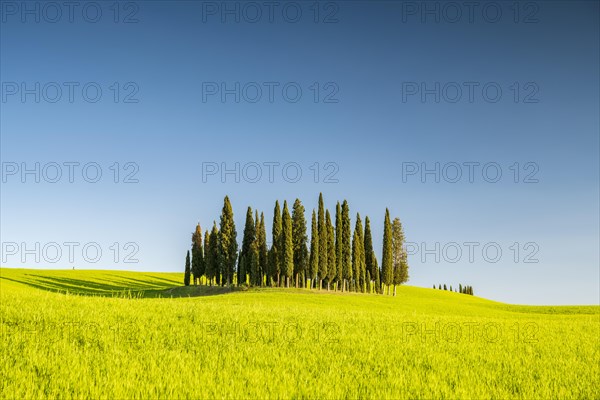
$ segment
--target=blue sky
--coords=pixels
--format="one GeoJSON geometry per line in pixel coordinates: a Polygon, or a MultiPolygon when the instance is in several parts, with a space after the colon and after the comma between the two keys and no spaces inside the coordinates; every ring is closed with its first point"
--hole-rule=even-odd
{"type": "Polygon", "coordinates": [[[269,232],[274,202],[301,198],[309,214],[322,191],[327,206],[333,210],[337,200],[348,199],[352,215],[370,216],[379,260],[385,207],[402,220],[408,241],[414,243],[409,260],[412,286],[470,283],[481,296],[513,303],[546,304],[597,304],[599,300],[599,2],[528,2],[514,8],[513,2],[483,2],[471,13],[461,5],[460,16],[442,2],[320,2],[318,17],[312,1],[284,2],[274,8],[270,22],[268,3],[225,3],[240,16],[226,13],[221,2],[163,1],[121,2],[116,16],[113,1],[83,2],[71,11],[60,5],[60,16],[43,2],[3,2],[0,37],[2,182],[1,203],[2,266],[45,268],[104,268],[180,272],[197,221],[207,230],[218,217],[226,193],[232,200],[239,234],[242,230],[247,205],[265,212],[269,232]],[[240,182],[232,175],[203,175],[209,162],[232,169],[240,163],[240,182]],[[81,250],[87,242],[103,252],[98,260],[81,250]],[[422,167],[434,169],[439,162],[440,179],[420,174],[422,167]],[[39,162],[40,183],[32,173],[21,177],[22,168],[35,169],[39,162]],[[262,167],[262,179],[252,184],[256,163],[262,167]],[[277,163],[273,183],[268,180],[269,162],[277,163]],[[77,242],[71,261],[64,242],[77,242]],[[298,166],[303,173],[297,182],[289,182],[298,166]],[[468,180],[469,164],[474,166],[473,183],[468,180]],[[457,164],[463,176],[453,184],[457,164]],[[402,174],[416,165],[420,169],[413,175],[402,174]],[[57,163],[62,177],[53,184],[57,163]],[[73,183],[68,180],[69,165],[73,165],[73,183]],[[98,166],[103,176],[93,182],[98,166]],[[439,8],[439,16],[424,13],[439,8]],[[315,162],[320,172],[315,183],[315,162]],[[95,102],[97,87],[103,93],[95,102]]]}

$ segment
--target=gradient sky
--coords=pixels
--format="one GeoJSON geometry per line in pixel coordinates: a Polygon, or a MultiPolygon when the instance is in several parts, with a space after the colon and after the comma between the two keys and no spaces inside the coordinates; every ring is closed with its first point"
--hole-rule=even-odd
{"type": "MultiPolygon", "coordinates": [[[[253,24],[256,8],[229,1],[228,7],[240,9],[240,21],[222,11],[222,2],[163,1],[121,2],[117,16],[112,1],[81,2],[69,21],[69,9],[62,5],[61,16],[41,2],[2,2],[1,45],[1,151],[3,177],[1,199],[2,266],[15,267],[182,271],[192,232],[197,221],[207,230],[218,219],[225,194],[231,197],[240,242],[247,205],[265,212],[269,237],[275,199],[292,201],[299,196],[310,215],[322,191],[327,206],[334,211],[336,200],[348,199],[354,226],[356,212],[370,217],[379,261],[385,207],[402,220],[408,242],[419,243],[419,250],[409,256],[411,285],[471,284],[478,295],[500,301],[535,304],[599,304],[599,267],[599,3],[595,1],[522,2],[516,11],[512,2],[479,2],[470,21],[466,7],[458,21],[452,22],[456,12],[440,2],[357,1],[320,3],[317,24],[313,1],[280,2],[269,22],[269,8],[258,1],[262,18],[253,24]],[[303,176],[296,184],[285,181],[278,167],[273,182],[268,181],[266,166],[258,183],[215,176],[202,177],[203,162],[228,165],[272,162],[300,164],[303,176]],[[433,168],[436,163],[498,163],[503,175],[498,183],[486,182],[478,166],[472,183],[468,181],[466,166],[458,183],[416,175],[403,178],[403,165],[415,163],[433,168]],[[278,83],[271,103],[266,88],[257,103],[216,95],[202,97],[209,81],[227,85],[272,82],[278,83]],[[8,174],[12,166],[34,168],[36,162],[50,174],[53,163],[80,162],[72,184],[63,165],[63,177],[56,183],[8,174]],[[33,249],[36,244],[80,242],[72,263],[65,252],[56,263],[29,255],[23,264],[21,242],[33,249]],[[412,83],[448,88],[437,103],[432,95],[406,94],[412,83]],[[99,163],[103,175],[97,183],[86,182],[81,175],[81,164],[99,163]],[[98,243],[103,253],[99,262],[86,262],[80,248],[88,242],[98,243]],[[94,81],[102,90],[102,98],[94,104],[83,99],[82,86],[94,81]],[[302,88],[302,96],[295,104],[285,100],[280,89],[291,81],[302,88]],[[465,89],[456,103],[453,83],[476,82],[473,102],[465,89]],[[501,247],[502,257],[495,263],[481,253],[485,243],[501,247]],[[138,183],[123,183],[126,162],[136,163],[138,183]],[[123,263],[129,241],[138,245],[137,263],[123,263]],[[503,91],[497,103],[486,100],[481,89],[488,83],[490,98],[498,85],[503,91]],[[324,182],[328,161],[337,165],[336,182],[324,182]],[[33,89],[40,82],[40,102],[33,93],[21,98],[21,84],[33,89]],[[440,243],[440,260],[422,252],[422,243],[430,250],[440,243]],[[64,82],[78,82],[71,103],[64,82]],[[479,242],[471,261],[464,242],[479,242]],[[119,162],[121,183],[114,183],[112,165],[119,162]],[[121,101],[137,87],[136,104],[121,101]],[[8,254],[7,243],[20,243],[17,255],[8,254]],[[53,103],[55,85],[63,86],[62,98],[53,103]],[[312,167],[317,161],[322,171],[316,184],[312,167]],[[433,14],[421,14],[424,9],[440,9],[439,23],[433,14]],[[111,245],[117,241],[121,249],[116,263],[111,245]],[[334,102],[323,102],[326,95],[337,88],[334,102]],[[537,183],[522,182],[533,169],[537,183]],[[514,163],[519,163],[519,183],[514,183],[514,163]],[[23,3],[40,14],[22,14],[23,3]],[[457,258],[453,243],[459,243],[463,255],[457,258]],[[319,88],[319,102],[314,102],[314,82],[319,88]],[[298,8],[303,12],[297,22],[291,22],[298,8]],[[534,263],[524,262],[535,249],[534,263]],[[94,23],[97,8],[103,15],[94,23]],[[520,250],[515,261],[514,242],[520,250]],[[118,85],[119,102],[113,98],[118,85]],[[519,100],[514,100],[517,81],[519,100]]],[[[256,95],[251,84],[246,97],[256,95]]]]}

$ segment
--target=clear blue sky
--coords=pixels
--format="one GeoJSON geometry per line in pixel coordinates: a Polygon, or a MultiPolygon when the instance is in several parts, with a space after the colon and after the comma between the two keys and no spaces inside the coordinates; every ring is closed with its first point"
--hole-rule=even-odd
{"type": "MultiPolygon", "coordinates": [[[[480,296],[513,303],[548,304],[599,304],[599,3],[595,1],[559,1],[523,3],[515,10],[512,2],[481,2],[475,10],[449,8],[442,2],[357,1],[320,4],[318,17],[311,1],[282,2],[271,11],[266,5],[227,2],[228,7],[239,10],[239,23],[219,2],[155,1],[120,3],[118,16],[110,0],[55,10],[41,2],[26,2],[29,15],[20,2],[2,2],[1,34],[1,152],[4,180],[1,192],[2,266],[46,268],[102,268],[181,272],[196,222],[207,230],[219,216],[224,194],[230,195],[240,235],[247,205],[265,212],[270,233],[274,200],[304,200],[308,220],[321,191],[332,211],[337,200],[348,199],[352,212],[370,216],[379,260],[385,207],[403,222],[407,240],[420,245],[409,258],[411,285],[470,284],[480,296]],[[270,183],[266,165],[258,183],[202,175],[203,163],[225,163],[231,170],[238,161],[248,177],[254,177],[253,163],[280,162],[270,183]],[[443,174],[437,184],[433,176],[403,175],[403,171],[416,165],[433,169],[437,161],[443,174]],[[299,163],[303,175],[297,183],[286,182],[281,173],[281,164],[299,163]],[[98,162],[103,175],[96,184],[82,179],[81,165],[98,162]],[[81,247],[88,242],[98,243],[103,255],[96,264],[83,259],[81,247]],[[233,94],[210,94],[223,83],[232,90],[239,81],[239,103],[233,94]],[[31,173],[21,182],[22,163],[31,170],[40,162],[40,184],[31,173]],[[492,163],[485,178],[493,180],[498,165],[503,176],[494,184],[482,177],[481,164],[492,163]],[[40,242],[40,261],[22,251],[21,242],[32,248],[40,242]],[[137,244],[136,264],[122,261],[135,247],[122,248],[129,241],[137,244]],[[421,250],[423,242],[431,250],[439,243],[439,262],[421,250]],[[438,83],[440,102],[430,93],[421,98],[421,83],[433,91],[438,83]],[[54,264],[52,250],[50,243],[59,242],[63,256],[54,264]],[[64,242],[79,242],[71,263],[64,242]],[[72,184],[64,162],[78,162],[72,184]],[[468,181],[468,162],[478,162],[472,184],[468,181]],[[52,184],[54,163],[61,165],[62,178],[52,184]],[[462,165],[462,178],[454,184],[455,163],[462,165]],[[121,183],[129,171],[139,183],[121,183]],[[114,184],[114,163],[119,162],[119,183],[114,184]],[[472,261],[465,242],[476,242],[472,261]],[[298,102],[285,101],[296,96],[297,86],[303,90],[298,102]],[[325,176],[332,171],[337,182],[325,183],[325,176]],[[424,8],[440,10],[439,21],[424,8]],[[314,183],[314,162],[322,172],[314,183]],[[514,183],[515,163],[519,163],[518,183],[514,183]],[[97,86],[103,96],[93,104],[97,86]],[[494,263],[496,246],[503,255],[494,263]],[[114,242],[121,248],[115,262],[114,242]],[[73,89],[73,102],[69,101],[69,84],[73,89]],[[255,103],[257,85],[263,90],[255,103]],[[503,92],[494,103],[498,86],[503,92]]],[[[86,178],[95,177],[92,165],[86,178]]]]}

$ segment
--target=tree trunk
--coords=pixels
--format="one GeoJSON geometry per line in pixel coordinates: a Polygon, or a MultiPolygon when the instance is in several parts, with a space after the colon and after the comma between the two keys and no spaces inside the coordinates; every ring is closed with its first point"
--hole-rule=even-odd
{"type": "Polygon", "coordinates": [[[327,285],[327,291],[331,290],[330,289],[330,283],[328,280],[327,285]]]}
{"type": "Polygon", "coordinates": [[[396,296],[396,285],[394,285],[393,297],[394,296],[396,296]]]}
{"type": "Polygon", "coordinates": [[[298,285],[299,281],[298,282],[299,277],[297,272],[296,276],[296,280],[295,285],[296,289],[298,289],[298,285]]]}

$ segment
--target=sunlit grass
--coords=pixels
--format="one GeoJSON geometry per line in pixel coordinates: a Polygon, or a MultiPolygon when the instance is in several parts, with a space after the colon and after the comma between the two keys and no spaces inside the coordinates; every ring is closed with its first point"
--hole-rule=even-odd
{"type": "Polygon", "coordinates": [[[513,306],[466,295],[407,286],[399,288],[397,296],[318,293],[300,289],[256,289],[237,291],[200,287],[181,287],[182,274],[143,273],[114,271],[51,271],[0,269],[0,312],[2,325],[0,398],[261,398],[270,397],[297,398],[599,398],[600,381],[600,307],[549,307],[513,306]]]}

